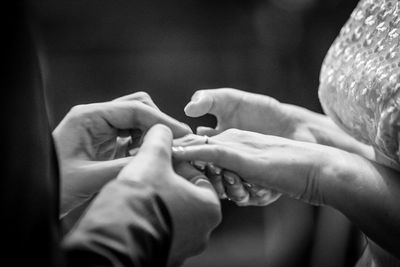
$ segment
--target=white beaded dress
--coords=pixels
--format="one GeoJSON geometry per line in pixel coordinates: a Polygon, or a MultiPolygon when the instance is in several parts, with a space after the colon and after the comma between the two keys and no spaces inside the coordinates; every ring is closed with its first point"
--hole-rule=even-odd
{"type": "MultiPolygon", "coordinates": [[[[329,116],[344,130],[358,140],[372,146],[375,151],[376,161],[400,171],[400,27],[400,0],[361,0],[328,52],[324,61],[320,75],[319,98],[325,113],[329,116]]],[[[358,262],[357,267],[366,266],[398,266],[398,261],[392,256],[381,249],[369,239],[369,245],[358,262]]]]}
{"type": "Polygon", "coordinates": [[[374,147],[376,153],[377,161],[400,171],[400,153],[399,149],[400,131],[400,0],[361,0],[328,52],[321,69],[319,95],[325,113],[347,132],[358,140],[374,147]]]}

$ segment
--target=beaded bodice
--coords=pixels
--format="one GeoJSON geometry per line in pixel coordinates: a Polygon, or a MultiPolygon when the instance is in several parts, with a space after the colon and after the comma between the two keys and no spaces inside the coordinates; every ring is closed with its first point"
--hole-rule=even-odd
{"type": "Polygon", "coordinates": [[[379,161],[399,170],[400,162],[399,142],[400,138],[400,0],[361,0],[328,52],[321,69],[319,95],[324,111],[339,125],[346,131],[357,139],[374,147],[379,161]]]}

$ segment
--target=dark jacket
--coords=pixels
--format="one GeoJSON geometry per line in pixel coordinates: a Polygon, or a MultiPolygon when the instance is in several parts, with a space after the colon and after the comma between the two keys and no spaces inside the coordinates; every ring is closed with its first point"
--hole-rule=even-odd
{"type": "Polygon", "coordinates": [[[166,265],[171,238],[171,222],[167,211],[161,199],[149,188],[144,185],[126,181],[114,181],[105,186],[78,224],[65,238],[61,236],[59,217],[59,186],[57,162],[48,121],[48,115],[37,53],[31,40],[23,4],[19,1],[7,1],[12,3],[6,8],[2,8],[1,29],[3,46],[1,87],[2,97],[2,151],[3,170],[0,185],[0,193],[1,217],[0,221],[1,237],[1,265],[7,263],[13,266],[160,266],[166,265]]]}

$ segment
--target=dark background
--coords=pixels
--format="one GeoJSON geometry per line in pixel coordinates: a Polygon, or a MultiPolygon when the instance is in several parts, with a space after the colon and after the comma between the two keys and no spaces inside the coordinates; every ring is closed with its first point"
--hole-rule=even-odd
{"type": "MultiPolygon", "coordinates": [[[[183,108],[195,90],[206,88],[231,87],[270,95],[281,101],[297,104],[319,112],[321,111],[317,96],[319,72],[323,57],[357,2],[353,0],[230,0],[187,0],[177,1],[149,0],[143,1],[113,0],[86,0],[76,1],[32,0],[31,6],[38,22],[34,27],[38,39],[45,86],[49,100],[52,126],[56,125],[73,105],[85,103],[104,101],[140,90],[147,91],[161,110],[193,127],[200,125],[212,125],[216,123],[211,116],[193,120],[184,116],[183,108]]],[[[295,207],[293,212],[306,208],[302,204],[292,200],[284,200],[265,208],[239,208],[229,203],[223,203],[224,220],[213,236],[209,248],[201,255],[189,260],[185,266],[261,266],[268,262],[266,249],[268,237],[265,230],[269,220],[274,220],[277,216],[285,220],[286,214],[280,214],[286,204],[295,207]]],[[[292,259],[299,266],[309,261],[306,253],[312,245],[306,243],[292,259]]],[[[333,259],[328,266],[337,266],[333,259]]],[[[290,223],[296,224],[293,215],[290,223]]],[[[312,227],[312,222],[304,222],[312,227]]],[[[282,249],[277,245],[276,250],[282,249]]]]}

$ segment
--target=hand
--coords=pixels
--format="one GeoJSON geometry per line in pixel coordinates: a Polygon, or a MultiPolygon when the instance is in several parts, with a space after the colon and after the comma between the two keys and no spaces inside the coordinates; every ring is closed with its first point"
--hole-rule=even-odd
{"type": "Polygon", "coordinates": [[[196,254],[203,250],[208,240],[210,233],[219,223],[221,219],[220,203],[216,194],[212,186],[203,174],[187,163],[178,163],[175,167],[177,172],[173,171],[171,155],[172,134],[169,128],[162,125],[156,125],[149,130],[137,155],[121,172],[118,176],[118,179],[127,179],[151,185],[160,195],[165,202],[170,212],[173,222],[174,227],[173,232],[173,242],[170,254],[169,265],[175,266],[183,262],[185,258],[196,254]],[[178,175],[178,173],[184,176],[186,179],[178,175]]]}
{"type": "MultiPolygon", "coordinates": [[[[251,93],[229,88],[221,88],[223,89],[199,90],[193,95],[191,101],[185,108],[186,115],[193,117],[198,117],[208,113],[216,116],[217,120],[217,125],[215,129],[207,127],[197,127],[197,134],[202,135],[212,136],[225,130],[233,128],[289,138],[296,140],[311,142],[317,142],[313,134],[306,125],[305,118],[311,116],[307,110],[294,106],[280,103],[275,99],[267,96],[251,93]]],[[[211,175],[210,179],[215,187],[220,197],[226,195],[240,206],[255,205],[265,205],[273,202],[279,198],[280,194],[265,189],[261,190],[256,185],[252,185],[251,189],[242,184],[240,178],[235,174],[230,175],[238,179],[222,179],[221,175],[217,176],[211,175]],[[236,181],[234,185],[229,185],[229,180],[236,181]],[[230,187],[230,191],[235,193],[224,192],[230,187]]]]}
{"type": "Polygon", "coordinates": [[[279,136],[300,141],[315,142],[315,138],[312,134],[306,127],[302,127],[304,122],[304,114],[306,111],[298,107],[281,103],[275,99],[267,96],[247,92],[229,88],[221,88],[223,89],[200,90],[193,95],[191,100],[184,109],[187,116],[194,117],[202,116],[208,113],[216,116],[217,120],[217,125],[215,129],[204,127],[199,127],[196,134],[211,136],[224,131],[228,129],[233,128],[265,134],[279,136]]]}
{"type": "Polygon", "coordinates": [[[89,198],[107,182],[116,177],[119,172],[130,160],[128,152],[132,147],[134,139],[143,132],[156,123],[163,123],[171,128],[175,137],[181,137],[191,132],[190,128],[159,111],[147,93],[139,92],[108,102],[76,106],[70,111],[53,132],[56,147],[61,171],[61,215],[65,214],[89,198]]]}
{"type": "Polygon", "coordinates": [[[318,180],[320,168],[327,166],[331,158],[340,159],[340,154],[337,149],[309,143],[295,141],[279,137],[266,135],[234,129],[231,129],[209,138],[208,144],[204,144],[204,137],[193,135],[189,135],[175,142],[182,146],[180,147],[174,147],[174,157],[179,160],[185,160],[189,161],[198,160],[212,163],[237,174],[247,182],[269,189],[273,189],[281,193],[285,193],[292,197],[314,204],[324,204],[323,198],[318,180]]]}
{"type": "MultiPolygon", "coordinates": [[[[257,185],[246,182],[234,172],[229,170],[223,169],[211,162],[193,161],[193,165],[200,170],[205,173],[215,189],[218,195],[222,200],[227,198],[235,203],[239,206],[266,206],[276,201],[282,195],[273,190],[261,187],[257,185]]],[[[204,138],[196,135],[188,135],[182,138],[174,140],[174,146],[187,146],[204,144],[205,140],[204,138]]]]}

